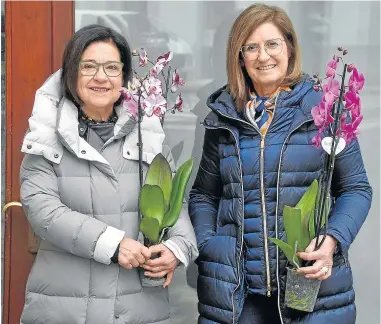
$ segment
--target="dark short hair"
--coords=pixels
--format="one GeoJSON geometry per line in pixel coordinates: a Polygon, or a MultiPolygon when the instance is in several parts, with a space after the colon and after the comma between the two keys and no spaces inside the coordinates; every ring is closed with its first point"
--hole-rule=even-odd
{"type": "Polygon", "coordinates": [[[122,64],[123,62],[123,78],[125,85],[130,79],[132,74],[131,67],[131,51],[128,42],[122,35],[110,28],[96,24],[92,24],[84,27],[77,31],[72,37],[66,46],[63,56],[62,66],[61,83],[64,95],[70,100],[74,102],[77,106],[81,104],[81,100],[78,95],[77,90],[77,86],[79,63],[83,53],[90,44],[97,42],[111,42],[115,44],[119,51],[122,64]]]}

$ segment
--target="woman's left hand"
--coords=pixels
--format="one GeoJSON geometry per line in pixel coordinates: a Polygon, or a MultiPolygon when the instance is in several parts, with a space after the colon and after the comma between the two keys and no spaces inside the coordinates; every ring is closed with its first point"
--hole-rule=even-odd
{"type": "Polygon", "coordinates": [[[172,252],[172,251],[162,244],[158,244],[150,247],[149,248],[152,254],[159,254],[160,256],[155,259],[151,259],[145,262],[141,267],[145,269],[144,275],[150,277],[161,278],[167,275],[167,277],[163,287],[166,288],[172,281],[175,269],[180,262],[172,252]]]}
{"type": "MultiPolygon", "coordinates": [[[[304,260],[315,261],[313,265],[306,267],[302,267],[297,270],[298,273],[305,274],[305,278],[315,278],[320,280],[324,280],[330,277],[332,272],[333,260],[333,255],[335,251],[337,244],[337,240],[328,234],[319,250],[314,251],[316,238],[315,240],[314,238],[304,252],[297,253],[297,255],[304,260]]],[[[319,241],[324,237],[320,234],[319,241]]]]}

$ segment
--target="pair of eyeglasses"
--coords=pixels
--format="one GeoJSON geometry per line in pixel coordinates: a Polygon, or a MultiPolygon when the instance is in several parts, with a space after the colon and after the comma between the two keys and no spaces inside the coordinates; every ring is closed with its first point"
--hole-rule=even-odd
{"type": "MultiPolygon", "coordinates": [[[[264,49],[266,53],[270,56],[275,56],[279,55],[282,51],[283,47],[283,42],[284,40],[280,38],[274,38],[276,39],[271,39],[266,41],[264,44],[264,49]]],[[[247,44],[242,46],[240,51],[241,51],[243,58],[250,61],[252,60],[256,60],[258,58],[260,50],[260,45],[255,43],[251,43],[253,44],[247,44]]]]}
{"type": "Polygon", "coordinates": [[[100,65],[101,66],[102,66],[104,73],[109,77],[116,77],[120,75],[122,73],[124,64],[121,62],[111,61],[103,63],[99,63],[94,61],[80,61],[79,65],[79,69],[80,71],[83,76],[94,76],[98,73],[100,65]]]}

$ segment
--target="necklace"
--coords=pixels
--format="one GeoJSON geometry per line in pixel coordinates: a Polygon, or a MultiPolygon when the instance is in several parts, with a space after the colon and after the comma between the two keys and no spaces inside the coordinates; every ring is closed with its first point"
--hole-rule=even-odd
{"type": "Polygon", "coordinates": [[[114,123],[115,125],[116,121],[117,123],[118,117],[116,113],[114,108],[112,112],[112,113],[107,120],[97,120],[90,117],[81,109],[79,109],[79,119],[83,120],[86,124],[95,124],[114,123]]]}

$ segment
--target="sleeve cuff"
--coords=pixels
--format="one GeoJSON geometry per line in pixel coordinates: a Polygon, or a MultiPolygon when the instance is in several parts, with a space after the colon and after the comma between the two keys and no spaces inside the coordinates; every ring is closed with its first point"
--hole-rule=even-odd
{"type": "Polygon", "coordinates": [[[187,267],[189,263],[187,259],[182,251],[177,244],[173,241],[169,239],[167,240],[162,242],[162,244],[172,251],[172,252],[180,262],[184,264],[185,267],[187,267]]]}
{"type": "Polygon", "coordinates": [[[125,232],[120,230],[113,227],[108,226],[105,232],[101,234],[96,244],[94,254],[94,260],[101,263],[108,265],[111,263],[111,259],[118,245],[124,237],[125,232]]]}

